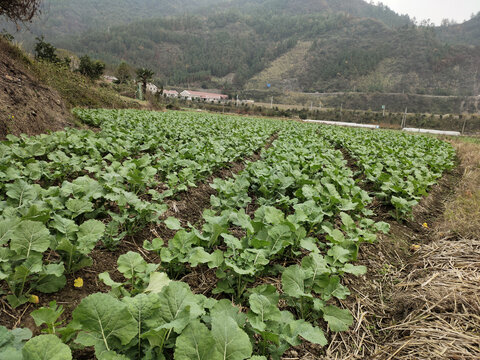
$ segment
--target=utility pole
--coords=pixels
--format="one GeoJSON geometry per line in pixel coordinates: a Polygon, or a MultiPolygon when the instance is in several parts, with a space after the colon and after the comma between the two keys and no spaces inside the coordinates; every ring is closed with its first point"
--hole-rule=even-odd
{"type": "Polygon", "coordinates": [[[467,114],[465,114],[464,120],[461,133],[463,136],[464,134],[467,120],[467,114]]]}
{"type": "Polygon", "coordinates": [[[271,109],[273,109],[273,95],[271,98],[271,109]]]}
{"type": "Polygon", "coordinates": [[[407,111],[408,108],[406,106],[405,112],[402,118],[401,126],[401,130],[402,129],[406,127],[407,111]]]}
{"type": "Polygon", "coordinates": [[[313,107],[313,102],[311,102],[310,111],[312,111],[313,107]]]}

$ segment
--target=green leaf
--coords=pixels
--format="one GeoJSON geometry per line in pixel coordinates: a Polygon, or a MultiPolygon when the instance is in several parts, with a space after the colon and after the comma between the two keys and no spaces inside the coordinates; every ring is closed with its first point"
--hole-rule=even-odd
{"type": "Polygon", "coordinates": [[[0,246],[5,244],[10,240],[14,230],[19,223],[19,221],[15,219],[7,219],[5,220],[0,220],[0,246]]]}
{"type": "Polygon", "coordinates": [[[35,289],[43,293],[53,293],[57,292],[61,289],[66,285],[66,278],[67,277],[63,276],[48,275],[43,277],[36,283],[35,289]]]}
{"type": "Polygon", "coordinates": [[[72,182],[72,188],[74,197],[83,197],[97,199],[101,197],[104,193],[103,188],[97,181],[87,176],[79,177],[72,182]]]}
{"type": "Polygon", "coordinates": [[[324,274],[330,274],[331,270],[329,269],[327,261],[321,255],[316,253],[313,253],[308,256],[302,259],[302,268],[309,271],[308,276],[313,280],[314,284],[318,277],[324,274]]]}
{"type": "Polygon", "coordinates": [[[319,345],[323,346],[327,345],[328,342],[323,332],[320,328],[312,326],[311,324],[307,322],[303,322],[299,327],[297,331],[298,331],[298,335],[299,335],[308,341],[315,344],[319,344],[319,345]]]}
{"type": "Polygon", "coordinates": [[[335,245],[327,252],[328,256],[332,257],[334,261],[334,263],[338,262],[343,263],[345,263],[349,261],[351,257],[350,251],[338,245],[335,245]]]}
{"type": "Polygon", "coordinates": [[[305,280],[307,276],[306,272],[298,265],[293,265],[284,270],[281,278],[282,286],[283,291],[288,295],[295,298],[299,298],[303,296],[311,297],[311,295],[305,293],[305,280]]]}
{"type": "Polygon", "coordinates": [[[124,345],[128,344],[137,333],[137,323],[128,310],[127,306],[118,300],[106,294],[96,293],[84,298],[78,306],[73,312],[73,321],[79,323],[82,330],[77,337],[76,342],[85,346],[94,346],[96,353],[101,353],[106,350],[119,349],[124,345]]]}
{"type": "Polygon", "coordinates": [[[74,238],[74,234],[78,231],[78,227],[73,220],[67,219],[56,214],[53,216],[53,220],[50,225],[59,232],[65,235],[66,239],[71,240],[75,239],[74,238]]]}
{"type": "Polygon", "coordinates": [[[211,254],[207,253],[202,247],[198,247],[193,249],[188,260],[188,261],[192,267],[197,267],[199,263],[200,264],[204,264],[208,263],[212,261],[212,257],[211,254]]]}
{"type": "Polygon", "coordinates": [[[208,266],[210,269],[218,267],[224,262],[224,255],[223,251],[217,249],[211,254],[210,255],[210,260],[208,264],[208,266]]]}
{"type": "Polygon", "coordinates": [[[25,360],[71,360],[72,356],[70,348],[61,341],[57,336],[53,335],[40,335],[29,340],[22,349],[22,353],[25,360]]]}
{"type": "Polygon", "coordinates": [[[211,314],[214,314],[220,318],[222,317],[225,318],[229,317],[235,320],[235,321],[240,328],[245,324],[246,318],[245,314],[241,312],[239,308],[233,305],[232,302],[226,299],[222,299],[215,304],[211,310],[211,314]]]}
{"type": "Polygon", "coordinates": [[[47,228],[42,223],[29,221],[22,221],[19,225],[13,232],[11,236],[11,243],[10,248],[15,251],[19,255],[21,255],[27,258],[34,252],[42,253],[48,249],[50,245],[51,236],[47,228]]]}
{"type": "Polygon", "coordinates": [[[32,333],[29,329],[25,329],[19,328],[10,331],[5,327],[0,325],[0,359],[11,360],[23,360],[22,352],[21,349],[23,348],[25,341],[32,337],[32,333]]]}
{"type": "Polygon", "coordinates": [[[177,218],[173,217],[168,217],[164,222],[168,229],[169,228],[171,230],[178,230],[182,229],[182,227],[179,220],[177,218]]]}
{"type": "Polygon", "coordinates": [[[171,280],[169,279],[167,274],[158,272],[154,272],[150,274],[150,279],[148,287],[146,288],[144,292],[147,293],[151,293],[155,294],[160,293],[163,288],[169,284],[171,280]]]}
{"type": "Polygon", "coordinates": [[[70,211],[76,216],[73,217],[76,217],[84,213],[88,213],[93,211],[93,204],[89,201],[81,199],[69,199],[66,203],[66,208],[70,211]]]}
{"type": "Polygon", "coordinates": [[[356,225],[351,216],[343,212],[341,212],[340,215],[343,225],[345,226],[347,230],[355,229],[356,227],[356,225]]]}
{"type": "Polygon", "coordinates": [[[78,249],[81,253],[85,254],[89,254],[94,248],[96,244],[102,237],[105,231],[105,225],[101,222],[97,220],[92,219],[85,222],[79,226],[79,230],[77,234],[78,240],[78,249]]]}
{"type": "Polygon", "coordinates": [[[160,329],[173,329],[178,335],[189,324],[191,320],[197,318],[203,314],[203,309],[199,306],[196,298],[186,283],[173,281],[166,285],[158,295],[160,303],[160,308],[152,318],[146,321],[150,327],[160,329]]]}
{"type": "Polygon", "coordinates": [[[384,233],[384,234],[388,234],[390,230],[390,224],[389,224],[385,222],[378,222],[374,225],[377,231],[380,231],[384,233]]]}
{"type": "Polygon", "coordinates": [[[212,335],[215,341],[215,350],[222,355],[218,359],[229,360],[243,360],[249,358],[252,354],[252,345],[248,336],[237,324],[233,318],[229,317],[219,316],[213,313],[212,318],[212,335]]]}
{"type": "Polygon", "coordinates": [[[146,320],[152,317],[158,310],[161,305],[158,296],[151,294],[148,295],[144,294],[140,294],[134,297],[126,297],[122,299],[122,302],[126,304],[129,312],[136,321],[138,325],[137,326],[137,333],[136,337],[138,342],[136,349],[138,349],[136,358],[141,358],[141,354],[142,342],[144,336],[150,329],[146,324],[146,320]]]}
{"type": "Polygon", "coordinates": [[[34,185],[29,184],[23,180],[18,180],[11,184],[5,184],[6,194],[9,198],[14,200],[18,200],[17,206],[19,207],[28,201],[32,201],[36,199],[38,195],[37,189],[34,185]]]}
{"type": "Polygon", "coordinates": [[[260,316],[260,320],[264,322],[268,320],[273,321],[281,321],[281,313],[277,306],[278,305],[279,295],[274,287],[270,285],[255,288],[254,293],[250,295],[249,299],[250,309],[255,313],[260,316]]]}
{"type": "Polygon", "coordinates": [[[130,360],[130,358],[126,356],[119,354],[113,351],[107,351],[102,353],[98,356],[98,360],[130,360]]]}
{"type": "Polygon", "coordinates": [[[305,238],[300,241],[300,247],[308,251],[313,252],[317,252],[319,251],[318,248],[316,241],[314,238],[308,237],[309,238],[305,238]]]}
{"type": "Polygon", "coordinates": [[[43,307],[39,309],[34,311],[30,314],[34,320],[36,325],[38,327],[44,324],[54,324],[63,312],[63,308],[60,304],[58,307],[56,303],[57,302],[53,301],[49,303],[49,307],[43,307]]]}
{"type": "Polygon", "coordinates": [[[349,263],[347,263],[341,270],[344,272],[349,273],[356,276],[363,275],[367,273],[367,268],[364,266],[355,266],[349,263]]]}
{"type": "Polygon", "coordinates": [[[188,325],[176,341],[175,353],[174,356],[175,360],[189,360],[193,359],[200,360],[215,360],[222,359],[222,356],[215,347],[215,340],[206,326],[202,324],[199,320],[195,320],[188,325]]]}
{"type": "Polygon", "coordinates": [[[333,332],[347,331],[349,327],[353,324],[353,317],[349,311],[345,309],[341,309],[335,306],[326,306],[323,310],[324,314],[323,318],[328,323],[330,330],[335,331],[333,332]]]}
{"type": "Polygon", "coordinates": [[[350,294],[350,292],[347,287],[343,286],[340,282],[340,278],[337,276],[330,276],[327,280],[323,285],[322,290],[322,297],[325,301],[329,300],[332,296],[337,298],[343,300],[350,294]]]}
{"type": "Polygon", "coordinates": [[[122,273],[126,279],[131,279],[135,274],[145,272],[147,265],[146,261],[142,257],[139,253],[129,251],[128,253],[120,256],[117,261],[118,271],[122,273]]]}
{"type": "Polygon", "coordinates": [[[277,209],[274,207],[269,207],[269,206],[264,208],[264,220],[268,223],[274,225],[279,224],[284,221],[284,214],[281,210],[277,209]]]}

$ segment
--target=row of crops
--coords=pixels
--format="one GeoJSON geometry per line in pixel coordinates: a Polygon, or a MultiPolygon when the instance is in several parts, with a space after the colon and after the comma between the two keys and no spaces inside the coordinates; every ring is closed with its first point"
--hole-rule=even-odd
{"type": "Polygon", "coordinates": [[[89,125],[100,127],[99,131],[73,129],[36,137],[10,137],[0,145],[0,276],[4,298],[12,308],[20,307],[37,295],[56,293],[66,286],[66,279],[92,264],[92,250],[112,251],[125,239],[134,238],[144,244],[142,252],[154,255],[158,261],[148,263],[140,253],[131,251],[118,257],[117,268],[98,274],[99,280],[111,289],[109,293],[94,293],[83,299],[66,323],[62,324],[62,308],[55,303],[31,312],[35,323],[48,334],[31,338],[30,330],[0,328],[0,355],[10,359],[72,359],[72,349],[93,346],[97,359],[279,359],[288,349],[307,341],[324,347],[330,333],[348,330],[354,320],[348,310],[339,307],[339,301],[351,294],[341,281],[345,274],[360,276],[366,273],[366,267],[354,265],[362,243],[375,241],[378,232],[389,232],[389,224],[374,221],[370,204],[375,196],[392,209],[392,215],[400,220],[410,215],[412,207],[445,170],[453,167],[454,151],[449,145],[433,138],[395,133],[345,129],[282,121],[175,112],[163,113],[103,110],[76,110],[76,115],[89,125]],[[241,172],[226,179],[216,178],[211,185],[215,192],[200,222],[185,225],[172,216],[160,221],[167,208],[166,202],[193,187],[230,163],[248,157],[262,148],[260,160],[248,162],[241,172]],[[179,279],[192,272],[214,274],[212,289],[200,295],[179,279]],[[175,233],[171,240],[150,236],[138,239],[144,228],[162,224],[175,233]],[[348,166],[341,148],[357,162],[356,174],[348,166]],[[116,269],[124,281],[115,281],[111,275],[116,269]],[[275,133],[277,138],[268,149],[263,147],[275,133]],[[364,185],[370,185],[374,191],[367,193],[364,185]]]}

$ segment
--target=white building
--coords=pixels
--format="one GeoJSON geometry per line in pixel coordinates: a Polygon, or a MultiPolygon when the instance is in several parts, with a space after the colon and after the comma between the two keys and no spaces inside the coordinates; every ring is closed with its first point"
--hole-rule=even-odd
{"type": "Polygon", "coordinates": [[[153,94],[157,93],[158,89],[157,86],[151,83],[147,83],[146,90],[146,91],[151,93],[153,94]]]}
{"type": "Polygon", "coordinates": [[[203,92],[187,90],[184,90],[184,91],[180,93],[180,97],[187,100],[202,100],[208,102],[222,102],[228,100],[228,95],[212,93],[203,92]]]}
{"type": "Polygon", "coordinates": [[[170,98],[176,98],[180,95],[179,94],[176,90],[164,90],[163,93],[164,96],[170,98]]]}
{"type": "Polygon", "coordinates": [[[103,75],[103,79],[107,82],[109,83],[113,83],[119,80],[117,79],[119,78],[114,77],[116,76],[103,75]]]}

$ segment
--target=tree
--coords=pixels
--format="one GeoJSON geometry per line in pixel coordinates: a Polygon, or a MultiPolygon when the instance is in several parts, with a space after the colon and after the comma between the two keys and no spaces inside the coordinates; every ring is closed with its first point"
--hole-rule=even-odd
{"type": "Polygon", "coordinates": [[[41,0],[0,0],[0,16],[5,16],[11,20],[16,23],[21,22],[31,21],[34,16],[36,15],[39,10],[41,0]]]}
{"type": "Polygon", "coordinates": [[[152,80],[154,73],[152,70],[144,68],[140,68],[136,70],[137,79],[142,82],[142,86],[143,94],[146,94],[146,91],[147,83],[152,80]]]}
{"type": "Polygon", "coordinates": [[[42,36],[36,38],[37,42],[35,46],[35,59],[47,61],[53,63],[58,63],[61,61],[60,60],[56,54],[56,48],[51,44],[44,41],[44,37],[42,36]]]}
{"type": "Polygon", "coordinates": [[[115,74],[118,79],[118,82],[121,84],[127,83],[130,80],[131,76],[131,70],[130,66],[127,63],[123,62],[118,65],[118,66],[115,74]]]}
{"type": "Polygon", "coordinates": [[[80,64],[78,70],[80,73],[88,77],[93,80],[99,79],[101,75],[102,75],[105,68],[105,64],[100,61],[92,61],[88,55],[85,55],[80,58],[80,64]]]}

